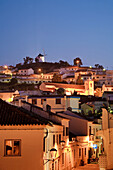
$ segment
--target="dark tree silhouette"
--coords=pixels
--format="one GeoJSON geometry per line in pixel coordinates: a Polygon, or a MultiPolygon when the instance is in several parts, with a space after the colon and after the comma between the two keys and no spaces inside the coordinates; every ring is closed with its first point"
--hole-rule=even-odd
{"type": "Polygon", "coordinates": [[[60,95],[64,95],[65,94],[65,90],[63,88],[59,88],[57,91],[57,94],[60,95]]]}
{"type": "Polygon", "coordinates": [[[100,69],[104,69],[105,68],[101,65],[97,64],[95,64],[95,67],[100,69]]]}
{"type": "Polygon", "coordinates": [[[79,75],[76,82],[77,85],[83,85],[84,83],[82,77],[81,79],[81,74],[79,74],[79,75]]]}
{"type": "Polygon", "coordinates": [[[61,82],[62,80],[61,79],[61,75],[55,73],[53,76],[52,82],[61,82]]]}
{"type": "Polygon", "coordinates": [[[23,58],[24,62],[24,64],[29,64],[33,63],[33,58],[26,56],[26,58],[23,58]]]}
{"type": "Polygon", "coordinates": [[[74,59],[74,64],[75,66],[79,66],[79,68],[82,64],[83,66],[81,59],[78,57],[74,59]]]}

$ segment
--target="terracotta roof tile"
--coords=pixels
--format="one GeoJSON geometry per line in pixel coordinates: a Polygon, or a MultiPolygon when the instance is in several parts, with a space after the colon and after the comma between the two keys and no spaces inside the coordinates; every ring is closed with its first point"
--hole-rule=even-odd
{"type": "Polygon", "coordinates": [[[22,111],[22,109],[10,104],[9,104],[6,102],[0,99],[0,125],[25,125],[30,124],[28,125],[33,124],[47,124],[48,122],[46,120],[42,119],[42,120],[37,118],[37,119],[31,116],[30,115],[27,110],[23,109],[22,111]]]}

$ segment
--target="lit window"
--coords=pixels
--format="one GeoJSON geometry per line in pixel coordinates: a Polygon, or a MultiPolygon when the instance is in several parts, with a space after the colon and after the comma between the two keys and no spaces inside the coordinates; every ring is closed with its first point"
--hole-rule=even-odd
{"type": "Polygon", "coordinates": [[[37,104],[37,99],[32,99],[32,104],[37,104]]]}
{"type": "Polygon", "coordinates": [[[59,98],[56,99],[56,104],[61,104],[61,99],[59,98]]]}
{"type": "Polygon", "coordinates": [[[4,155],[7,156],[21,156],[20,148],[20,144],[21,140],[15,140],[9,139],[11,140],[5,140],[5,151],[4,155]]]}

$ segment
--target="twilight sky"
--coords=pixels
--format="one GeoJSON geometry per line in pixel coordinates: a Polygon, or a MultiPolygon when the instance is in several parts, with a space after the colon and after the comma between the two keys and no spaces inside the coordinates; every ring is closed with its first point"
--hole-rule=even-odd
{"type": "Polygon", "coordinates": [[[68,61],[71,64],[73,64],[73,59],[78,56],[81,58],[84,65],[93,65],[98,63],[104,66],[109,69],[113,69],[113,0],[0,0],[0,65],[9,64],[15,65],[17,63],[23,62],[23,57],[29,56],[35,58],[39,53],[43,53],[43,48],[47,54],[46,59],[48,61],[56,62],[60,60],[68,61]]]}

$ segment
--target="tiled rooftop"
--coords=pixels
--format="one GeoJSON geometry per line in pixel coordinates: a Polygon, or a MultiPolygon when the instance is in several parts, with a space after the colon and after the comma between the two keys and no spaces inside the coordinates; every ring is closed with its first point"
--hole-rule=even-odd
{"type": "Polygon", "coordinates": [[[47,124],[48,122],[48,121],[42,118],[43,119],[39,118],[40,119],[30,116],[30,115],[27,110],[19,108],[4,101],[0,99],[0,125],[25,125],[29,124],[27,125],[34,124],[47,124]]]}

